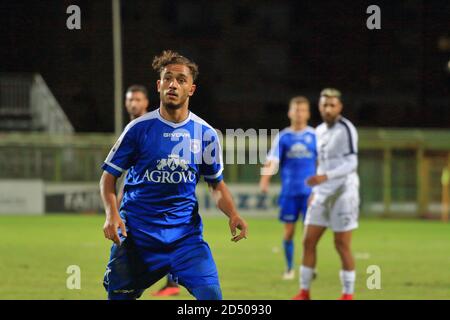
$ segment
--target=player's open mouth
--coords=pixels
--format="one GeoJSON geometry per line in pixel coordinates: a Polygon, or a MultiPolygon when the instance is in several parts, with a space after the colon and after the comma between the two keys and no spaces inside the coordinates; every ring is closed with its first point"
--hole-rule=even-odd
{"type": "Polygon", "coordinates": [[[179,96],[175,93],[173,92],[169,92],[165,94],[168,96],[173,97],[177,97],[179,96]]]}

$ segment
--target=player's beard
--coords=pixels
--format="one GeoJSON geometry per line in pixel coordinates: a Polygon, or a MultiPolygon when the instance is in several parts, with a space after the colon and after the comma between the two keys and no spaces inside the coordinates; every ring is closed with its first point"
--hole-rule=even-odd
{"type": "Polygon", "coordinates": [[[164,106],[168,109],[173,110],[177,110],[183,107],[186,101],[186,99],[177,103],[171,102],[171,101],[167,99],[164,104],[164,106]]]}
{"type": "Polygon", "coordinates": [[[130,113],[130,118],[133,120],[139,117],[139,109],[137,108],[132,108],[129,113],[130,113]]]}
{"type": "Polygon", "coordinates": [[[140,117],[141,116],[146,113],[145,109],[143,110],[134,110],[130,115],[130,120],[133,120],[140,117]]]}
{"type": "Polygon", "coordinates": [[[165,107],[169,109],[174,110],[180,109],[183,105],[182,103],[180,104],[176,104],[169,102],[170,103],[166,103],[165,106],[165,107]]]}
{"type": "Polygon", "coordinates": [[[328,115],[329,116],[324,116],[323,119],[328,126],[332,126],[336,123],[338,116],[334,116],[328,115]]]}

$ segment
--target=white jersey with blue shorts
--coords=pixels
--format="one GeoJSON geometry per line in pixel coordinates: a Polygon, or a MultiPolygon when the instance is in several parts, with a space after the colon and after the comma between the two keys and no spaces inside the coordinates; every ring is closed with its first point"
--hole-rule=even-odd
{"type": "Polygon", "coordinates": [[[357,172],[358,160],[357,156],[358,148],[358,135],[356,130],[352,123],[344,117],[340,117],[331,127],[324,122],[316,128],[317,145],[318,155],[318,162],[317,175],[327,174],[328,180],[318,185],[313,188],[313,199],[308,211],[305,224],[329,227],[336,232],[343,232],[358,228],[359,202],[359,178],[357,172]]]}

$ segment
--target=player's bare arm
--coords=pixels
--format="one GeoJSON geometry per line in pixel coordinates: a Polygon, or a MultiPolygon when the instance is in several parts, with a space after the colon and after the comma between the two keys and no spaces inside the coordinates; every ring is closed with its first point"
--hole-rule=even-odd
{"type": "Polygon", "coordinates": [[[231,240],[237,242],[242,239],[247,237],[248,230],[248,226],[244,219],[239,215],[236,209],[230,192],[224,181],[221,181],[217,183],[210,183],[208,184],[211,191],[216,202],[217,206],[224,214],[228,216],[230,229],[233,237],[231,240]],[[236,229],[241,230],[240,234],[236,235],[236,229]]]}
{"type": "Polygon", "coordinates": [[[271,179],[273,175],[275,175],[278,169],[278,162],[276,161],[267,161],[262,169],[261,176],[259,184],[260,190],[263,193],[267,193],[269,188],[270,182],[271,179]]]}
{"type": "Polygon", "coordinates": [[[118,233],[118,228],[120,228],[122,232],[123,236],[127,237],[125,226],[119,214],[118,209],[116,191],[116,184],[117,178],[109,173],[104,171],[101,178],[100,183],[100,190],[105,209],[106,219],[103,228],[105,238],[110,239],[118,245],[120,245],[120,239],[118,233]]]}
{"type": "Polygon", "coordinates": [[[119,190],[119,191],[117,195],[117,206],[120,207],[121,201],[122,203],[123,195],[123,188],[122,186],[119,190]]]}

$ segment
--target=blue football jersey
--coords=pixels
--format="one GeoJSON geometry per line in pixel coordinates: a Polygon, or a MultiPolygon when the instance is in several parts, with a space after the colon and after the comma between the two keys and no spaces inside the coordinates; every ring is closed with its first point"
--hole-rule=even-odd
{"type": "Polygon", "coordinates": [[[316,173],[316,161],[317,157],[316,140],[315,132],[313,128],[309,126],[302,131],[294,131],[290,128],[286,128],[277,135],[274,140],[270,151],[266,160],[274,160],[279,162],[279,168],[281,177],[282,187],[280,197],[285,196],[307,195],[311,193],[311,188],[307,185],[305,180],[316,173]]]}
{"type": "Polygon", "coordinates": [[[186,230],[185,226],[199,225],[198,206],[195,191],[196,186],[202,175],[207,182],[214,183],[222,180],[223,163],[220,142],[216,131],[203,120],[191,112],[186,120],[179,123],[175,123],[165,120],[157,109],[134,120],[128,124],[108,155],[102,167],[106,171],[117,177],[128,169],[124,184],[124,194],[120,209],[121,216],[126,220],[127,228],[131,228],[136,233],[142,232],[161,241],[170,242],[182,237],[186,230]]]}

